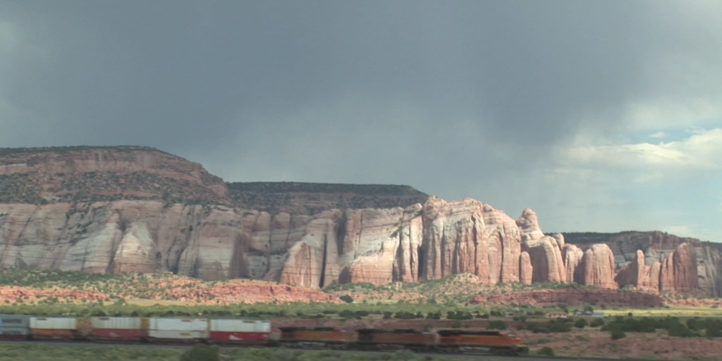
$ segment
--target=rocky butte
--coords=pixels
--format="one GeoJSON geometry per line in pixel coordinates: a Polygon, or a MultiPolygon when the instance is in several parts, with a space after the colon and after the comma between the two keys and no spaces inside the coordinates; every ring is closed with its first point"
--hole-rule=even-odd
{"type": "Polygon", "coordinates": [[[0,149],[0,267],[47,269],[104,273],[137,272],[171,272],[210,280],[234,278],[261,279],[314,288],[341,282],[367,282],[378,284],[432,280],[459,273],[475,274],[486,284],[510,283],[574,282],[606,289],[632,287],[648,291],[720,296],[722,288],[720,274],[722,248],[717,245],[655,232],[608,234],[573,233],[548,235],[542,232],[536,212],[526,208],[517,220],[490,205],[471,199],[447,201],[425,194],[407,186],[294,183],[228,183],[208,173],[201,165],[158,150],[144,147],[67,147],[55,148],[0,149]]]}

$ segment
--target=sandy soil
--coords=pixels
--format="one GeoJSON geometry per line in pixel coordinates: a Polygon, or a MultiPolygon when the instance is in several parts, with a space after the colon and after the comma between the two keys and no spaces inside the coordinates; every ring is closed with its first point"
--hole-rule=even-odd
{"type": "Polygon", "coordinates": [[[568,333],[536,333],[522,330],[517,333],[525,342],[529,346],[532,353],[544,347],[551,347],[559,356],[584,357],[637,358],[680,360],[706,359],[711,360],[722,360],[722,338],[711,339],[700,337],[691,338],[669,337],[664,330],[656,333],[642,333],[626,332],[627,337],[617,340],[612,340],[609,333],[593,329],[585,329],[583,330],[574,330],[568,333]]]}

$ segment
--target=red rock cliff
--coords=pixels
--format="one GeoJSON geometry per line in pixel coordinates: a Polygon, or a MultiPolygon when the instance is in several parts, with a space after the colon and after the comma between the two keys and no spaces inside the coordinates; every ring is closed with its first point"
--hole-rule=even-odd
{"type": "MultiPolygon", "coordinates": [[[[330,188],[338,189],[338,196],[320,196],[311,208],[302,205],[318,189],[305,184],[300,186],[304,191],[293,196],[290,208],[278,204],[265,210],[246,209],[236,202],[221,179],[208,174],[201,166],[156,150],[135,147],[81,148],[54,150],[0,150],[0,267],[40,268],[105,273],[134,271],[149,272],[173,272],[208,279],[245,278],[272,280],[308,287],[323,287],[336,282],[368,282],[379,284],[437,279],[458,273],[472,273],[489,285],[505,282],[574,282],[606,288],[630,284],[643,289],[688,293],[698,290],[697,245],[687,242],[661,257],[658,263],[645,264],[644,252],[615,276],[615,248],[600,244],[574,245],[560,235],[544,236],[536,212],[526,208],[516,221],[503,212],[476,200],[446,201],[431,196],[422,203],[407,204],[411,198],[425,196],[404,188],[368,188],[384,195],[357,196],[365,187],[349,190],[338,184],[330,188]],[[402,205],[379,208],[332,208],[346,202],[378,202],[402,205]],[[395,201],[394,192],[401,192],[395,201]]],[[[245,201],[256,199],[246,188],[245,201]]],[[[284,199],[275,192],[272,198],[278,201],[284,199]]]]}

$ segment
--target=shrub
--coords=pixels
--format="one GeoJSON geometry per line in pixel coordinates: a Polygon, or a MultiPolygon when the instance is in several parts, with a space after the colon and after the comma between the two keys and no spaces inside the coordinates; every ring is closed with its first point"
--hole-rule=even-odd
{"type": "Polygon", "coordinates": [[[669,336],[678,337],[692,337],[697,335],[690,330],[683,324],[678,321],[675,323],[670,323],[667,328],[669,336]]]}
{"type": "Polygon", "coordinates": [[[705,335],[708,337],[722,337],[722,326],[720,322],[716,322],[716,323],[708,325],[706,329],[705,335]]]}
{"type": "Polygon", "coordinates": [[[489,322],[489,329],[504,330],[508,329],[506,323],[500,320],[492,320],[490,321],[489,322]]]}
{"type": "Polygon", "coordinates": [[[216,347],[203,344],[194,345],[194,346],[180,356],[180,361],[220,361],[218,348],[216,347]]]}
{"type": "Polygon", "coordinates": [[[604,320],[601,318],[596,318],[592,320],[590,324],[591,327],[599,327],[604,326],[604,320]]]}
{"type": "Polygon", "coordinates": [[[347,303],[353,303],[354,300],[353,299],[350,295],[343,295],[339,297],[341,300],[347,303]]]}
{"type": "Polygon", "coordinates": [[[588,323],[587,322],[585,319],[581,318],[580,318],[576,320],[574,324],[574,327],[578,328],[582,328],[586,327],[588,323]]]}
{"type": "Polygon", "coordinates": [[[552,348],[547,346],[544,347],[538,351],[539,356],[540,355],[547,356],[555,356],[555,354],[552,348]]]}
{"type": "Polygon", "coordinates": [[[610,335],[613,341],[614,340],[620,339],[626,337],[626,333],[622,330],[618,328],[613,328],[615,329],[610,330],[610,335]]]}
{"type": "Polygon", "coordinates": [[[399,319],[412,319],[416,318],[416,314],[409,312],[404,311],[400,311],[395,313],[394,318],[399,319]]]}
{"type": "Polygon", "coordinates": [[[467,311],[459,311],[453,312],[455,311],[451,311],[447,312],[447,319],[458,320],[463,320],[472,319],[473,317],[471,313],[467,311]]]}

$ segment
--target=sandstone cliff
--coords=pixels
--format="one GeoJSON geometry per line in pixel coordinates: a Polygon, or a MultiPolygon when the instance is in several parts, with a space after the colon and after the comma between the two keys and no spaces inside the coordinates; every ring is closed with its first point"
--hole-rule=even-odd
{"type": "Polygon", "coordinates": [[[602,242],[608,245],[614,254],[616,266],[619,270],[615,280],[620,287],[627,285],[654,292],[667,292],[688,293],[716,297],[722,296],[722,278],[719,273],[722,268],[722,244],[700,241],[694,238],[680,237],[662,232],[589,233],[564,233],[568,241],[584,247],[592,243],[602,242]]]}
{"type": "Polygon", "coordinates": [[[618,286],[614,280],[615,274],[615,268],[614,257],[611,250],[607,244],[596,244],[585,251],[581,262],[583,265],[583,270],[580,283],[587,285],[596,286],[602,288],[616,289],[618,286]]]}
{"type": "MultiPolygon", "coordinates": [[[[445,201],[402,186],[323,185],[302,183],[261,183],[227,184],[204,170],[200,165],[157,150],[138,147],[75,147],[69,148],[0,150],[0,267],[55,269],[102,273],[139,272],[171,272],[207,279],[246,278],[279,281],[305,287],[323,287],[336,282],[367,282],[378,284],[432,280],[459,273],[474,274],[485,284],[516,282],[573,282],[605,288],[630,285],[651,291],[713,294],[721,289],[715,266],[700,267],[701,262],[720,262],[719,252],[709,248],[700,255],[699,242],[676,243],[668,237],[647,243],[675,247],[670,250],[646,246],[629,251],[626,244],[595,240],[578,242],[574,235],[544,235],[536,212],[526,208],[517,220],[478,200],[445,201]],[[616,276],[615,268],[624,267],[616,276]]],[[[630,243],[642,246],[644,240],[630,243]]]]}

